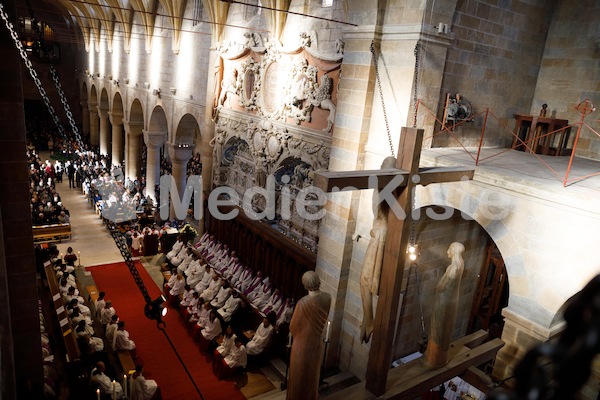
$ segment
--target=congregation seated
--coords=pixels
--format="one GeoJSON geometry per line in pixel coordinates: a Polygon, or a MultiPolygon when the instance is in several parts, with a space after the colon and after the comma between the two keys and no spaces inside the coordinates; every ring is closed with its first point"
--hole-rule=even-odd
{"type": "Polygon", "coordinates": [[[162,398],[160,388],[155,380],[147,379],[143,376],[143,365],[136,365],[135,372],[131,377],[131,386],[130,384],[131,392],[131,400],[158,400],[162,398]]]}

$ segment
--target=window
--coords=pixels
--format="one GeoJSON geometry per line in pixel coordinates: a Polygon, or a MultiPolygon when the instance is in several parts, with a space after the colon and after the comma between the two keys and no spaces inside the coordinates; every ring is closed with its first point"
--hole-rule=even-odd
{"type": "Polygon", "coordinates": [[[202,20],[202,15],[203,9],[202,0],[195,0],[194,6],[193,9],[193,23],[192,21],[193,26],[195,26],[199,24],[202,20]]]}
{"type": "Polygon", "coordinates": [[[322,7],[331,7],[333,4],[333,0],[322,0],[322,7]]]}

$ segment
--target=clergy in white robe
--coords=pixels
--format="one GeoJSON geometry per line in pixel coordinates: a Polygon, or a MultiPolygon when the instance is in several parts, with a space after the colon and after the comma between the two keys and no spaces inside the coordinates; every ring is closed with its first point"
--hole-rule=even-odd
{"type": "Polygon", "coordinates": [[[240,339],[236,338],[234,344],[234,345],[227,355],[224,357],[224,361],[229,368],[233,368],[240,367],[245,368],[247,364],[247,350],[240,339]]]}
{"type": "Polygon", "coordinates": [[[259,307],[265,315],[272,311],[276,313],[280,309],[284,302],[283,294],[278,290],[280,289],[275,289],[272,294],[262,308],[259,307]]]}
{"type": "Polygon", "coordinates": [[[122,350],[135,350],[136,348],[135,342],[129,338],[129,332],[125,330],[125,321],[118,321],[118,327],[114,335],[113,340],[113,348],[115,351],[122,350]]]}
{"type": "Polygon", "coordinates": [[[180,238],[177,239],[177,240],[170,251],[166,254],[166,258],[169,260],[170,260],[177,255],[183,246],[184,244],[183,240],[180,238]]]}
{"type": "MultiPolygon", "coordinates": [[[[200,265],[200,262],[196,263],[192,262],[186,273],[186,282],[193,288],[200,282],[203,277],[205,273],[205,269],[208,265],[200,265]]],[[[210,266],[209,269],[210,271],[210,266]]]]}
{"type": "Polygon", "coordinates": [[[114,392],[116,399],[122,399],[124,395],[122,385],[118,382],[113,382],[105,373],[105,367],[103,362],[98,362],[95,368],[91,372],[90,376],[90,380],[92,384],[96,384],[99,388],[102,394],[112,396],[114,392]]]}
{"type": "Polygon", "coordinates": [[[193,260],[193,256],[194,254],[192,249],[191,248],[187,248],[186,252],[183,257],[181,262],[177,267],[178,274],[179,273],[184,273],[187,269],[189,265],[193,260]]]}
{"type": "Polygon", "coordinates": [[[208,320],[206,322],[204,327],[201,331],[204,338],[208,340],[212,340],[216,337],[221,334],[222,330],[219,320],[216,315],[216,311],[212,310],[211,309],[208,320]]]}
{"type": "Polygon", "coordinates": [[[183,307],[188,307],[193,299],[193,294],[194,292],[190,286],[191,285],[185,284],[184,289],[183,296],[182,294],[182,299],[180,302],[180,306],[183,307]]]}
{"type": "Polygon", "coordinates": [[[262,285],[263,278],[262,273],[263,272],[259,271],[257,273],[248,284],[241,288],[242,293],[247,296],[251,293],[258,287],[262,285]]]}
{"type": "Polygon", "coordinates": [[[269,345],[273,332],[273,327],[265,316],[262,323],[258,327],[254,333],[251,340],[247,343],[246,347],[248,355],[257,355],[263,352],[265,348],[269,345]]]}
{"type": "Polygon", "coordinates": [[[221,278],[215,273],[213,273],[212,280],[207,288],[199,296],[204,299],[205,302],[211,302],[216,296],[219,291],[225,280],[221,278]]]}
{"type": "Polygon", "coordinates": [[[143,375],[143,369],[141,365],[137,365],[136,368],[136,372],[132,375],[130,380],[131,384],[130,386],[131,390],[131,400],[151,400],[156,393],[158,389],[158,383],[154,380],[147,380],[143,375]]]}
{"type": "Polygon", "coordinates": [[[236,311],[240,304],[241,300],[237,292],[232,288],[230,288],[230,295],[227,299],[225,303],[222,307],[218,309],[218,312],[221,316],[225,322],[230,322],[232,314],[236,311]]]}
{"type": "Polygon", "coordinates": [[[193,289],[201,294],[205,289],[207,289],[213,277],[213,274],[210,267],[207,264],[205,267],[205,272],[202,278],[196,285],[193,289]]]}
{"type": "Polygon", "coordinates": [[[177,297],[185,291],[185,285],[186,285],[184,276],[180,273],[178,273],[174,282],[169,291],[169,295],[173,297],[177,297]]]}
{"type": "Polygon", "coordinates": [[[228,325],[223,336],[223,340],[216,350],[221,356],[225,357],[234,346],[234,342],[237,337],[235,334],[231,325],[228,325]]]}
{"type": "Polygon", "coordinates": [[[119,319],[117,315],[115,315],[111,318],[111,322],[107,325],[105,335],[105,337],[110,345],[112,346],[114,335],[118,327],[118,325],[119,319]]]}
{"type": "Polygon", "coordinates": [[[211,305],[216,309],[218,309],[222,307],[225,303],[229,296],[231,295],[230,290],[229,284],[224,278],[220,281],[222,282],[222,286],[220,287],[219,291],[216,296],[215,296],[211,302],[211,305]]]}

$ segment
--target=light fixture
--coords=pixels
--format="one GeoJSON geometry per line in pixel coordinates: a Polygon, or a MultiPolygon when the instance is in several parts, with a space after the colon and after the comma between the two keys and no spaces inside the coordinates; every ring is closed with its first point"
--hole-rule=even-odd
{"type": "Polygon", "coordinates": [[[149,89],[150,87],[150,83],[148,82],[144,82],[144,87],[145,89],[149,89]]]}
{"type": "Polygon", "coordinates": [[[152,95],[156,95],[159,99],[161,96],[161,90],[159,87],[158,89],[154,89],[152,93],[154,94],[152,95]]]}
{"type": "Polygon", "coordinates": [[[107,78],[109,80],[113,80],[113,76],[112,75],[108,75],[107,78]]]}
{"type": "Polygon", "coordinates": [[[172,95],[175,95],[177,91],[178,90],[174,87],[170,87],[170,91],[172,95]]]}
{"type": "Polygon", "coordinates": [[[114,79],[113,82],[113,84],[116,84],[114,85],[119,86],[119,79],[114,79]]]}
{"type": "Polygon", "coordinates": [[[130,82],[129,78],[125,78],[124,80],[125,84],[129,84],[129,80],[130,82]]]}
{"type": "Polygon", "coordinates": [[[160,295],[157,299],[153,300],[154,301],[147,302],[144,308],[144,313],[147,318],[160,322],[164,316],[166,316],[168,309],[162,304],[167,301],[164,295],[160,295]]]}
{"type": "Polygon", "coordinates": [[[411,262],[412,261],[416,261],[416,260],[418,257],[418,246],[415,244],[409,243],[407,250],[408,256],[411,262]]]}

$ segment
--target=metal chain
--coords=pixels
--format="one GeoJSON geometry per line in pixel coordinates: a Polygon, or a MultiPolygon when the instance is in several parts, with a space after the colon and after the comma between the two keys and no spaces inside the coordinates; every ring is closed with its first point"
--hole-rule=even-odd
{"type": "Polygon", "coordinates": [[[420,48],[420,44],[421,43],[417,42],[414,49],[415,61],[414,82],[413,86],[414,90],[413,95],[414,117],[413,124],[413,128],[417,128],[417,113],[418,109],[417,105],[418,99],[418,82],[419,62],[420,48]]]}
{"type": "Polygon", "coordinates": [[[395,158],[394,148],[390,130],[389,123],[387,115],[381,83],[378,66],[378,61],[375,52],[375,46],[374,41],[372,41],[370,47],[371,52],[374,64],[376,76],[376,81],[378,86],[382,108],[388,138],[391,154],[395,158]]]}
{"type": "Polygon", "coordinates": [[[132,258],[131,253],[124,237],[119,230],[116,224],[106,218],[106,223],[110,233],[114,240],[134,280],[147,304],[153,301],[152,300],[138,271],[132,258]]]}
{"type": "Polygon", "coordinates": [[[76,142],[80,149],[84,149],[82,140],[74,119],[67,100],[63,90],[56,71],[53,65],[50,65],[50,71],[52,79],[55,85],[57,90],[66,115],[68,119],[73,133],[75,137],[76,142]]]}
{"type": "MultiPolygon", "coordinates": [[[[83,143],[69,105],[63,90],[55,68],[51,63],[50,66],[50,74],[58,93],[66,115],[68,119],[77,144],[83,150],[83,143]]],[[[37,20],[30,0],[26,0],[26,4],[29,12],[33,29],[36,33],[41,46],[44,50],[45,55],[49,54],[49,47],[46,43],[43,32],[39,28],[37,20]]]]}
{"type": "Polygon", "coordinates": [[[9,17],[4,8],[4,4],[0,3],[0,17],[4,22],[16,46],[20,56],[22,59],[40,94],[60,134],[64,137],[66,136],[62,125],[52,105],[51,104],[46,92],[42,85],[37,73],[33,67],[32,63],[27,54],[9,17]]]}

